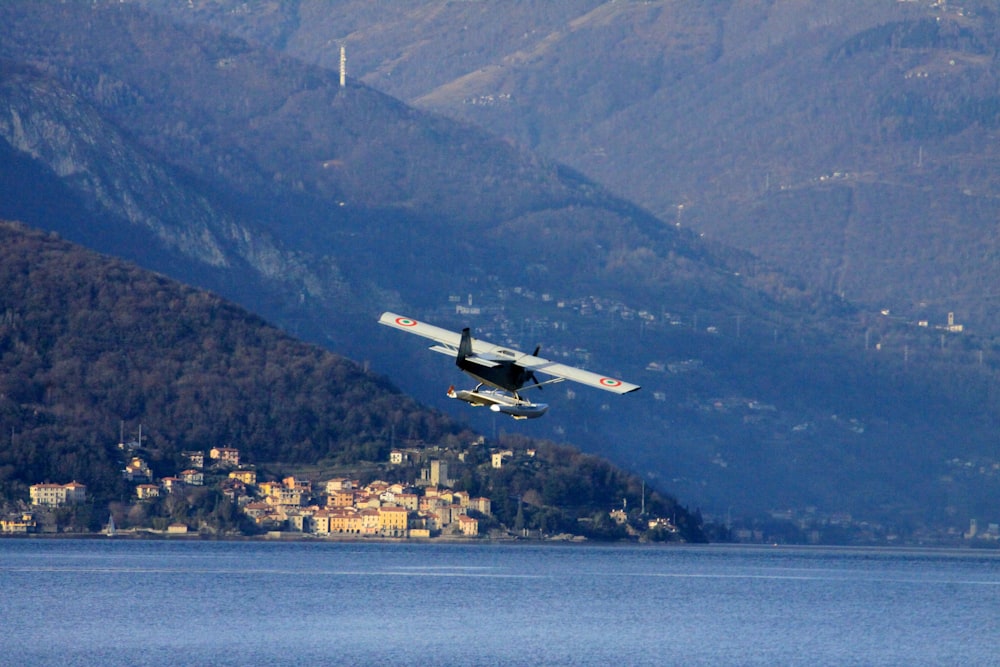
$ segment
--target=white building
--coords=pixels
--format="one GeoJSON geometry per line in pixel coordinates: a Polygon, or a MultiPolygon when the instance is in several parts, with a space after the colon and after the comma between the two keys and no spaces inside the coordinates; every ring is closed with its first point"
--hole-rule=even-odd
{"type": "Polygon", "coordinates": [[[86,486],[74,481],[63,485],[45,483],[32,485],[29,489],[30,500],[33,505],[56,506],[86,502],[86,486]]]}

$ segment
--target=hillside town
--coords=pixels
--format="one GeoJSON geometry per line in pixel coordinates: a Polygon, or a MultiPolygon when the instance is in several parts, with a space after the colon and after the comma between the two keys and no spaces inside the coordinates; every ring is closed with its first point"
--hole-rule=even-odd
{"type": "MultiPolygon", "coordinates": [[[[468,539],[480,537],[483,524],[493,526],[493,537],[509,537],[513,534],[495,520],[490,499],[453,488],[455,483],[450,475],[448,455],[462,467],[466,453],[420,447],[392,449],[380,471],[399,473],[397,482],[375,479],[363,482],[356,476],[331,478],[319,482],[295,476],[264,480],[256,467],[241,460],[239,448],[214,447],[207,451],[182,452],[184,468],[177,474],[157,478],[137,441],[119,445],[124,466],[120,473],[131,490],[131,499],[117,505],[118,521],[111,510],[103,530],[110,535],[182,535],[219,534],[215,528],[188,512],[181,521],[176,511],[171,514],[173,521],[154,513],[171,513],[163,508],[183,506],[187,495],[213,489],[238,516],[237,524],[246,527],[239,533],[273,536],[310,536],[322,538],[468,539]]],[[[94,501],[83,482],[73,481],[66,483],[37,483],[30,486],[28,503],[0,518],[0,534],[56,533],[64,530],[53,517],[61,510],[68,511],[94,501]]],[[[534,449],[516,452],[511,449],[489,448],[481,465],[500,472],[505,466],[537,464],[534,449]]],[[[641,528],[674,536],[678,530],[669,518],[646,517],[641,528]]],[[[603,516],[633,536],[637,535],[624,508],[609,509],[603,516]]],[[[557,539],[574,539],[574,534],[560,534],[557,539]]]]}
{"type": "MultiPolygon", "coordinates": [[[[422,477],[415,485],[377,480],[362,484],[358,479],[334,478],[319,484],[290,476],[279,480],[259,480],[255,467],[241,464],[238,448],[214,447],[207,452],[183,452],[188,468],[176,475],[157,479],[143,456],[130,454],[121,474],[134,486],[134,503],[151,503],[162,496],[205,485],[209,478],[216,480],[221,493],[261,531],[298,533],[325,536],[428,538],[444,535],[470,537],[479,536],[479,517],[491,517],[491,500],[451,489],[447,461],[431,459],[422,470],[422,477]]],[[[0,519],[0,533],[31,533],[43,530],[35,515],[46,510],[88,503],[87,486],[77,481],[63,484],[39,483],[30,486],[30,509],[0,519]]],[[[185,534],[201,527],[172,522],[162,533],[185,534]]],[[[394,449],[389,460],[399,466],[409,459],[410,452],[394,449]]],[[[140,528],[132,532],[157,532],[151,528],[140,528]]],[[[121,444],[120,448],[126,452],[137,447],[121,444]]],[[[119,532],[111,518],[108,530],[119,532]]],[[[502,453],[496,457],[496,465],[502,465],[502,453]]]]}

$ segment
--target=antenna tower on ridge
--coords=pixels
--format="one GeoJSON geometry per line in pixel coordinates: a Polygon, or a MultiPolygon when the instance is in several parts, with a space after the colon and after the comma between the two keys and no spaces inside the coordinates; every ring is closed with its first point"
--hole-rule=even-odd
{"type": "Polygon", "coordinates": [[[340,87],[345,87],[346,83],[346,46],[341,44],[340,51],[340,87]]]}

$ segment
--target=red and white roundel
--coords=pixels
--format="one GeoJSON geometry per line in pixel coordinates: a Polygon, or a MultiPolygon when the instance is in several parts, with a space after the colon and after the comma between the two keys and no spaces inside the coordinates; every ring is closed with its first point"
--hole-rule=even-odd
{"type": "Polygon", "coordinates": [[[606,387],[620,387],[623,383],[619,380],[605,377],[600,379],[600,384],[606,387]]]}
{"type": "Polygon", "coordinates": [[[417,325],[417,321],[409,318],[403,317],[398,317],[395,321],[398,325],[406,327],[412,327],[417,325]]]}

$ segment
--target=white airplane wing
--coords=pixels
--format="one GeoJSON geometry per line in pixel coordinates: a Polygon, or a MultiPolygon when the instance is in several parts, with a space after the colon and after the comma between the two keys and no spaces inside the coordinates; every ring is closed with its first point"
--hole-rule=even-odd
{"type": "Polygon", "coordinates": [[[525,354],[516,360],[517,365],[536,372],[543,373],[562,379],[570,380],[593,387],[619,394],[624,394],[639,390],[640,386],[612,377],[571,366],[554,362],[535,356],[525,354]]]}
{"type": "Polygon", "coordinates": [[[390,312],[383,312],[378,323],[428,338],[439,344],[429,349],[453,356],[457,354],[461,338],[461,334],[390,312]]]}
{"type": "MultiPolygon", "coordinates": [[[[623,381],[619,379],[559,363],[472,338],[472,354],[467,360],[486,366],[495,366],[505,362],[510,362],[529,370],[546,374],[558,379],[548,381],[570,380],[590,386],[619,394],[623,394],[639,390],[640,386],[623,381]]],[[[384,312],[378,321],[384,325],[428,338],[436,342],[430,349],[451,356],[457,356],[462,334],[390,312],[384,312]]]]}

